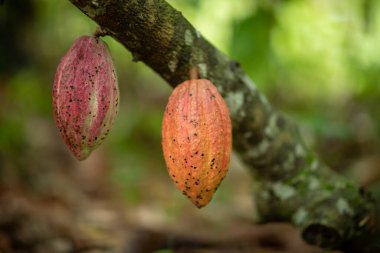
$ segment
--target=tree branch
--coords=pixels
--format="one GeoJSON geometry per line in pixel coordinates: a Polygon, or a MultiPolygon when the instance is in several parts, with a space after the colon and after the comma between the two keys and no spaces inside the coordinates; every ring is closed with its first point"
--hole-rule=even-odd
{"type": "Polygon", "coordinates": [[[331,171],[306,147],[298,133],[296,126],[274,110],[263,95],[258,91],[253,83],[243,72],[236,61],[231,60],[212,45],[176,10],[163,0],[69,0],[89,17],[99,24],[103,30],[124,45],[132,54],[135,61],[142,61],[154,70],[173,87],[188,79],[189,69],[195,66],[199,69],[200,78],[207,78],[215,84],[229,106],[233,128],[233,136],[234,148],[248,167],[251,173],[260,180],[260,185],[255,191],[255,196],[262,222],[277,221],[288,221],[298,226],[304,239],[311,244],[327,248],[343,248],[347,245],[353,246],[359,237],[375,236],[373,221],[378,217],[374,214],[378,209],[374,200],[351,181],[331,171]]]}

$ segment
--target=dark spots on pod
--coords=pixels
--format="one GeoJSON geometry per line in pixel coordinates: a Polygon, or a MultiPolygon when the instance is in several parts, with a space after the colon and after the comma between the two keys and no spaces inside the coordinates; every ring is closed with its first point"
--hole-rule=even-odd
{"type": "Polygon", "coordinates": [[[221,181],[225,178],[223,177],[219,182],[215,188],[214,187],[214,192],[218,189],[221,183],[221,181]]]}
{"type": "MultiPolygon", "coordinates": [[[[188,176],[191,176],[191,173],[189,171],[188,176]]],[[[187,178],[186,180],[188,180],[187,178]]]]}
{"type": "Polygon", "coordinates": [[[204,153],[203,154],[202,152],[201,157],[204,157],[204,153]]]}
{"type": "Polygon", "coordinates": [[[196,133],[192,134],[196,137],[199,135],[196,133]]]}
{"type": "Polygon", "coordinates": [[[190,122],[193,126],[195,129],[198,125],[198,122],[195,120],[190,120],[190,122]]]}
{"type": "Polygon", "coordinates": [[[174,138],[173,137],[172,142],[176,142],[176,139],[174,138]]]}
{"type": "Polygon", "coordinates": [[[199,182],[197,181],[196,180],[195,185],[199,185],[199,182]]]}
{"type": "Polygon", "coordinates": [[[74,86],[72,85],[68,86],[71,88],[69,89],[74,89],[74,86]]]}
{"type": "Polygon", "coordinates": [[[197,195],[196,198],[202,200],[204,198],[200,195],[197,195]]]}
{"type": "Polygon", "coordinates": [[[215,162],[215,158],[214,157],[211,161],[210,165],[210,169],[213,169],[214,167],[215,162]]]}
{"type": "Polygon", "coordinates": [[[198,206],[200,206],[199,200],[198,202],[196,199],[195,204],[198,206]]]}
{"type": "Polygon", "coordinates": [[[189,186],[184,187],[187,189],[185,190],[190,190],[192,188],[189,186]]]}
{"type": "Polygon", "coordinates": [[[196,151],[195,154],[196,156],[198,153],[198,151],[196,151]]]}
{"type": "Polygon", "coordinates": [[[211,191],[207,188],[204,190],[207,192],[211,191]]]}
{"type": "Polygon", "coordinates": [[[215,95],[211,95],[210,98],[211,99],[215,99],[215,95]]]}
{"type": "Polygon", "coordinates": [[[175,174],[170,175],[174,178],[176,178],[175,174]]]}
{"type": "Polygon", "coordinates": [[[189,93],[189,96],[192,96],[192,93],[189,93]]]}
{"type": "Polygon", "coordinates": [[[180,182],[176,181],[174,182],[177,184],[180,182]]]}

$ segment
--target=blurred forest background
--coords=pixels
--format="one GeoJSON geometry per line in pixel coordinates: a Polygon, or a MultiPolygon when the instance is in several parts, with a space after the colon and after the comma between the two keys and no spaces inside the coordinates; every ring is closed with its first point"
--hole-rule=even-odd
{"type": "MultiPolygon", "coordinates": [[[[142,63],[134,63],[129,52],[109,36],[104,38],[110,48],[118,74],[121,99],[119,114],[106,142],[85,162],[77,162],[63,143],[53,121],[51,99],[52,85],[56,68],[61,58],[78,36],[93,34],[97,25],[67,1],[35,0],[5,0],[0,7],[0,252],[73,252],[72,247],[124,247],[131,228],[144,228],[200,234],[221,231],[243,226],[255,220],[254,202],[250,195],[253,182],[235,156],[232,161],[230,171],[210,204],[201,210],[197,209],[177,190],[168,177],[161,149],[161,120],[171,89],[161,78],[142,63]]],[[[307,143],[331,167],[365,185],[374,183],[380,176],[380,0],[333,1],[329,0],[168,0],[212,43],[230,57],[240,62],[242,67],[274,106],[297,122],[307,143]]]]}

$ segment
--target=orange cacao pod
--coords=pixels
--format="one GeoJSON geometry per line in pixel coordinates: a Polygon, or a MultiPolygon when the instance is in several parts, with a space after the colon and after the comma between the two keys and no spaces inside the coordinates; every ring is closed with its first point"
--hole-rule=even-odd
{"type": "Polygon", "coordinates": [[[105,43],[101,40],[93,36],[83,36],[75,40],[72,46],[69,50],[62,58],[55,75],[53,90],[53,109],[55,122],[64,141],[77,159],[82,160],[87,158],[93,150],[97,148],[103,141],[109,132],[118,111],[119,95],[116,75],[111,56],[105,43]]]}
{"type": "Polygon", "coordinates": [[[174,89],[169,99],[164,115],[162,127],[162,144],[164,156],[169,174],[179,190],[191,200],[193,204],[200,208],[208,204],[227,172],[230,158],[232,141],[231,124],[228,109],[225,102],[215,87],[209,80],[201,79],[194,79],[183,82],[174,89]]]}

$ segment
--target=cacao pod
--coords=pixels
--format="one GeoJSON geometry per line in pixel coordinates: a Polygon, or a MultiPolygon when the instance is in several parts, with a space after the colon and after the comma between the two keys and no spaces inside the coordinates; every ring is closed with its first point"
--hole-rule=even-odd
{"type": "Polygon", "coordinates": [[[170,97],[164,114],[162,128],[162,144],[164,156],[168,171],[170,176],[175,183],[177,188],[193,202],[199,208],[208,204],[227,172],[230,158],[232,140],[231,125],[228,108],[225,102],[215,87],[209,80],[201,79],[194,79],[183,82],[174,89],[170,97]]]}
{"type": "Polygon", "coordinates": [[[52,100],[55,123],[59,130],[64,141],[74,155],[79,160],[83,160],[87,158],[93,150],[97,148],[103,141],[109,132],[118,111],[119,95],[117,79],[111,56],[106,44],[98,38],[93,36],[82,36],[75,40],[71,47],[61,60],[56,72],[53,87],[53,96],[52,100]]]}

